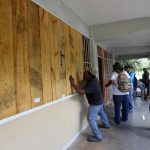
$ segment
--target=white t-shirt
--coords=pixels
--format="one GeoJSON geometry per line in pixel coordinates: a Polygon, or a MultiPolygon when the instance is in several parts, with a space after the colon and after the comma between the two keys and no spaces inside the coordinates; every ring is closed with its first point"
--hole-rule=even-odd
{"type": "MultiPolygon", "coordinates": [[[[126,95],[130,93],[128,92],[122,92],[117,88],[118,86],[117,79],[118,81],[118,74],[116,72],[112,72],[110,79],[111,80],[115,83],[115,84],[116,85],[112,84],[112,89],[113,95],[126,95]],[[117,87],[116,88],[116,86],[117,86],[117,87]]],[[[130,78],[129,74],[125,71],[124,72],[127,76],[129,78],[130,80],[130,78]]]]}

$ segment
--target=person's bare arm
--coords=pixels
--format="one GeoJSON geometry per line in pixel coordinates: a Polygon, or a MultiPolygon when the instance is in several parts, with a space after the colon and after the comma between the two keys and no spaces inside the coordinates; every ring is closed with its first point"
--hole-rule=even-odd
{"type": "Polygon", "coordinates": [[[74,79],[71,74],[69,77],[69,78],[71,86],[75,89],[75,91],[81,95],[84,95],[85,93],[85,91],[83,89],[82,90],[80,86],[75,84],[74,79]]]}
{"type": "Polygon", "coordinates": [[[104,85],[107,87],[112,84],[113,84],[113,80],[109,80],[107,83],[107,84],[104,85]]]}

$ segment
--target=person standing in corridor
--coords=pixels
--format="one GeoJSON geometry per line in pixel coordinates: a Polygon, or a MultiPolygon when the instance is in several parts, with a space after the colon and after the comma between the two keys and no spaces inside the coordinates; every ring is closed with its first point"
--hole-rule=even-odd
{"type": "Polygon", "coordinates": [[[96,119],[98,115],[100,116],[104,124],[105,128],[110,128],[110,125],[106,114],[103,109],[103,105],[104,101],[101,90],[99,82],[97,78],[96,77],[96,72],[94,69],[90,69],[86,71],[85,71],[83,75],[83,78],[86,82],[85,86],[82,88],[78,85],[75,84],[74,79],[71,74],[69,78],[71,86],[75,89],[75,91],[79,93],[80,95],[84,95],[85,94],[87,98],[89,104],[87,118],[90,126],[94,135],[95,136],[91,136],[86,139],[90,142],[100,142],[102,139],[102,135],[99,129],[98,128],[97,124],[96,119]]]}
{"type": "Polygon", "coordinates": [[[123,69],[123,68],[119,62],[116,62],[113,66],[113,73],[112,71],[110,79],[105,86],[108,87],[110,85],[112,85],[113,92],[113,96],[114,108],[115,114],[114,121],[115,125],[120,125],[120,121],[122,120],[123,121],[127,121],[128,119],[128,98],[129,92],[123,92],[119,90],[118,79],[119,75],[123,73],[123,75],[124,73],[127,77],[129,81],[130,77],[126,71],[124,70],[123,69]],[[120,119],[120,108],[122,104],[122,119],[120,119]]]}

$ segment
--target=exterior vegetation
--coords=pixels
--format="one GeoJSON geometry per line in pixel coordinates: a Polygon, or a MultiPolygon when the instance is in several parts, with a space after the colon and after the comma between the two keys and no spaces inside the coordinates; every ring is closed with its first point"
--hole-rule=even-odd
{"type": "Polygon", "coordinates": [[[142,78],[143,68],[147,68],[147,69],[150,73],[150,58],[143,58],[139,59],[133,59],[121,61],[121,63],[124,67],[126,65],[131,65],[133,68],[134,73],[135,71],[136,76],[138,79],[142,78]]]}

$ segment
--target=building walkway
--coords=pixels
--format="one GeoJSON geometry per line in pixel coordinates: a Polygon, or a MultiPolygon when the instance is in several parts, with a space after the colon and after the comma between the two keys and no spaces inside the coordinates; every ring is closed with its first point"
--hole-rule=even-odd
{"type": "MultiPolygon", "coordinates": [[[[69,150],[150,150],[150,121],[149,102],[147,101],[142,101],[141,98],[137,97],[134,101],[134,111],[133,113],[129,113],[129,120],[126,122],[121,122],[121,126],[116,126],[112,124],[110,129],[100,129],[103,135],[103,139],[102,142],[94,143],[90,143],[86,141],[87,137],[92,134],[89,126],[76,140],[68,149],[69,150]]],[[[110,120],[112,120],[113,116],[114,116],[114,112],[112,107],[108,107],[107,106],[106,111],[110,120]]]]}

